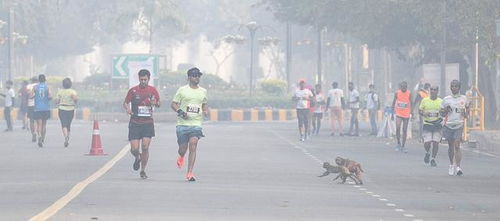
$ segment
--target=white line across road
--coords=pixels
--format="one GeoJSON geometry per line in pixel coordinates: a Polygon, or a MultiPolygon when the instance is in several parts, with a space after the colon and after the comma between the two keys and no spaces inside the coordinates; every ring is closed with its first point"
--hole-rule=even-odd
{"type": "Polygon", "coordinates": [[[50,206],[41,212],[29,219],[31,221],[42,221],[47,220],[54,215],[82,192],[87,186],[95,181],[105,174],[108,171],[121,159],[127,154],[130,148],[130,144],[127,144],[122,148],[118,154],[117,154],[102,167],[90,176],[84,180],[78,183],[65,195],[59,199],[50,206]]]}

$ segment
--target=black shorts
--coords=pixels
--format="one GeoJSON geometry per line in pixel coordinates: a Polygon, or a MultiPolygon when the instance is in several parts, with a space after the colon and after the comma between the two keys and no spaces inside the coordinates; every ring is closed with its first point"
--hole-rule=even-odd
{"type": "Polygon", "coordinates": [[[155,136],[154,123],[139,124],[131,122],[129,122],[129,130],[128,139],[129,141],[134,140],[139,140],[145,137],[150,138],[154,137],[155,136]]]}
{"type": "Polygon", "coordinates": [[[50,117],[50,111],[35,111],[34,114],[34,120],[48,120],[50,117]]]}
{"type": "Polygon", "coordinates": [[[27,109],[27,117],[30,119],[34,120],[34,106],[28,106],[27,109]]]}
{"type": "Polygon", "coordinates": [[[442,131],[442,136],[448,141],[452,140],[456,141],[460,141],[462,140],[463,128],[464,127],[462,127],[455,129],[451,129],[445,126],[443,126],[442,131]]]}
{"type": "Polygon", "coordinates": [[[67,128],[69,132],[71,128],[71,123],[74,117],[74,110],[69,111],[65,110],[58,109],[58,114],[61,124],[62,128],[67,128]]]}
{"type": "Polygon", "coordinates": [[[309,109],[296,109],[298,122],[299,127],[305,126],[308,125],[309,117],[310,112],[309,109]]]}

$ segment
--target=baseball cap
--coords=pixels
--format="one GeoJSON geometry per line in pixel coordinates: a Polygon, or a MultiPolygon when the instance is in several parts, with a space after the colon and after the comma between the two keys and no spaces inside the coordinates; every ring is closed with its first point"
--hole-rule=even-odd
{"type": "Polygon", "coordinates": [[[200,76],[204,74],[201,72],[200,71],[198,68],[194,67],[195,68],[192,68],[187,71],[187,75],[190,76],[200,76]]]}
{"type": "Polygon", "coordinates": [[[301,83],[305,83],[306,82],[304,78],[301,78],[301,80],[300,78],[298,82],[301,83]]]}

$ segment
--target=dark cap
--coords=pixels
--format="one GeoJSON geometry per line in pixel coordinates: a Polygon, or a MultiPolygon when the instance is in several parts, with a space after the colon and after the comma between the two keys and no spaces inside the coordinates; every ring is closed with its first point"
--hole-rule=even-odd
{"type": "Polygon", "coordinates": [[[198,68],[194,67],[195,68],[192,68],[187,71],[187,75],[190,76],[200,76],[204,74],[201,72],[200,71],[198,68]]]}

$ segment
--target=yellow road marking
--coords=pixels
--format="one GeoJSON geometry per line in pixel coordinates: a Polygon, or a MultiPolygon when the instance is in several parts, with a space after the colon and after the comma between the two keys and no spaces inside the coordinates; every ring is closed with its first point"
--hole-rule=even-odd
{"type": "Polygon", "coordinates": [[[31,221],[43,221],[48,219],[54,215],[60,210],[65,207],[68,203],[80,194],[87,186],[95,181],[103,175],[108,171],[122,158],[126,155],[130,148],[130,144],[123,147],[117,155],[116,155],[102,167],[93,174],[84,180],[78,183],[65,195],[59,199],[50,206],[41,212],[29,219],[31,221]]]}

